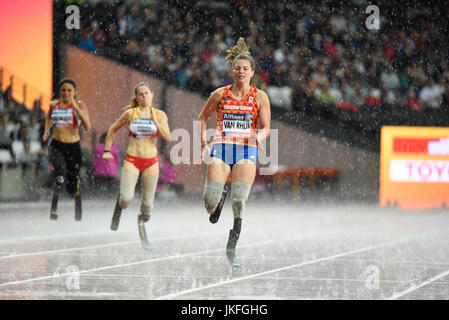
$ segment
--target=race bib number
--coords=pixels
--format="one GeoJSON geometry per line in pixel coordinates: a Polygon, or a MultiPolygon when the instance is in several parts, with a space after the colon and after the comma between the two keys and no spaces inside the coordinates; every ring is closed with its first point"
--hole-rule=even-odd
{"type": "Polygon", "coordinates": [[[251,133],[251,127],[253,118],[253,114],[245,114],[227,113],[223,113],[223,136],[249,136],[251,133]]]}
{"type": "Polygon", "coordinates": [[[137,136],[135,137],[145,137],[155,135],[157,134],[157,128],[152,119],[142,119],[136,118],[135,120],[134,118],[130,127],[131,131],[137,136]]]}
{"type": "Polygon", "coordinates": [[[73,124],[73,110],[71,109],[54,109],[52,112],[51,118],[53,122],[56,126],[68,126],[72,124],[73,124]]]}

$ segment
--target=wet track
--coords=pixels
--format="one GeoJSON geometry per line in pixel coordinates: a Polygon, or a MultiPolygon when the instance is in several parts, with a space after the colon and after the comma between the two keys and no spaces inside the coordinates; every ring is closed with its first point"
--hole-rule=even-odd
{"type": "Polygon", "coordinates": [[[137,230],[137,217],[138,203],[136,199],[123,213],[119,230],[115,232],[108,230],[115,200],[83,201],[83,220],[75,222],[73,201],[63,200],[59,206],[59,220],[49,220],[49,202],[0,203],[0,299],[174,299],[178,300],[231,299],[278,299],[285,300],[308,299],[447,299],[449,295],[449,214],[445,211],[409,212],[392,209],[380,209],[374,205],[340,205],[333,208],[321,206],[303,205],[299,202],[269,201],[263,202],[252,200],[248,202],[237,250],[242,269],[233,272],[230,268],[224,251],[229,230],[232,225],[231,203],[226,203],[221,219],[217,224],[211,225],[200,201],[184,203],[168,200],[157,200],[147,230],[151,244],[150,250],[142,249],[137,230]]]}

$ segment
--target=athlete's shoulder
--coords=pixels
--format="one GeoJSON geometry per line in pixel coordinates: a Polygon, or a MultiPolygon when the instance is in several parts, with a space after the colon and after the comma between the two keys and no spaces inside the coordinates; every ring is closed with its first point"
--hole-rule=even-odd
{"type": "Polygon", "coordinates": [[[214,101],[212,102],[218,103],[221,99],[225,90],[226,87],[220,87],[215,90],[210,94],[209,101],[214,101]]]}
{"type": "Polygon", "coordinates": [[[266,92],[254,86],[254,87],[256,90],[256,98],[259,99],[259,98],[264,99],[268,99],[268,96],[266,92]]]}
{"type": "Polygon", "coordinates": [[[156,112],[157,116],[158,117],[167,118],[167,116],[166,112],[158,108],[154,108],[156,112]]]}
{"type": "Polygon", "coordinates": [[[223,94],[223,93],[227,87],[225,86],[221,87],[220,87],[215,90],[211,93],[211,96],[215,97],[217,96],[221,97],[223,94]]]}
{"type": "Polygon", "coordinates": [[[136,108],[127,108],[129,109],[125,109],[122,115],[122,117],[126,117],[127,119],[131,119],[133,116],[134,112],[136,108]]]}

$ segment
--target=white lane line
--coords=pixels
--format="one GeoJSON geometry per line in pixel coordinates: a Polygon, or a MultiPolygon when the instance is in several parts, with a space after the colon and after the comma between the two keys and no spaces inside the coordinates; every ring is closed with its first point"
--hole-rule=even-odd
{"type": "Polygon", "coordinates": [[[262,276],[274,273],[304,266],[338,258],[341,257],[353,254],[393,245],[398,244],[402,242],[406,242],[421,237],[419,236],[415,236],[387,242],[358,249],[353,250],[346,252],[333,255],[288,266],[274,269],[263,272],[252,274],[245,276],[219,282],[203,286],[182,291],[175,293],[162,296],[155,298],[157,300],[171,299],[179,296],[207,289],[224,285],[240,281],[262,276]]]}
{"type": "Polygon", "coordinates": [[[435,276],[425,281],[420,284],[413,286],[398,293],[396,293],[389,297],[386,297],[386,300],[395,300],[414,291],[427,285],[439,279],[449,276],[449,270],[446,271],[435,276]]]}
{"type": "MultiPolygon", "coordinates": [[[[13,242],[15,243],[19,241],[35,241],[49,239],[58,239],[75,237],[86,236],[86,237],[104,234],[111,234],[111,231],[97,231],[99,232],[71,233],[54,235],[38,236],[27,237],[9,238],[3,238],[5,239],[0,238],[0,243],[4,243],[13,242]]],[[[126,235],[132,233],[131,229],[130,231],[126,231],[126,235]]]]}
{"type": "MultiPolygon", "coordinates": [[[[83,247],[66,248],[60,249],[42,251],[32,252],[26,253],[12,254],[5,256],[0,256],[0,260],[15,258],[30,256],[50,254],[73,251],[94,249],[98,248],[102,248],[115,246],[119,246],[137,243],[140,243],[140,240],[135,240],[131,241],[119,242],[104,244],[87,246],[83,247]]],[[[215,235],[212,233],[207,233],[205,234],[200,234],[188,236],[178,237],[180,236],[166,237],[158,238],[150,240],[153,242],[167,241],[171,240],[186,239],[209,236],[215,235]]]]}
{"type": "Polygon", "coordinates": [[[50,250],[33,252],[16,254],[12,254],[5,256],[0,256],[0,260],[1,260],[24,257],[39,255],[52,254],[64,252],[74,251],[81,250],[87,250],[91,249],[108,247],[124,245],[141,242],[139,241],[128,241],[124,242],[120,242],[105,244],[88,246],[84,247],[79,247],[69,248],[50,250]]]}
{"type": "MultiPolygon", "coordinates": [[[[183,254],[177,254],[165,257],[149,259],[147,260],[138,261],[122,264],[113,265],[90,269],[77,272],[77,274],[83,274],[93,272],[125,267],[133,266],[146,263],[157,262],[166,260],[183,258],[188,257],[210,253],[216,252],[220,252],[224,251],[224,248],[218,248],[220,249],[205,250],[191,253],[183,254]]],[[[14,281],[9,282],[0,284],[0,288],[5,287],[10,285],[21,284],[42,280],[50,279],[67,276],[73,276],[73,273],[60,273],[52,275],[44,276],[40,277],[14,281]]],[[[289,241],[300,238],[304,238],[304,236],[298,236],[289,238],[275,240],[265,241],[259,242],[247,245],[241,247],[248,247],[255,246],[272,243],[277,243],[285,241],[289,241]]]]}

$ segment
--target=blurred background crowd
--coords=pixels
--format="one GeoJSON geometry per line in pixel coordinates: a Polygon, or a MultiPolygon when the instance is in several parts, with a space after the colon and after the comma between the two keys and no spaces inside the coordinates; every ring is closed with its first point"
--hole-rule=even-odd
{"type": "MultiPolygon", "coordinates": [[[[244,0],[222,1],[214,0],[188,1],[114,1],[93,0],[76,2],[80,9],[81,29],[67,29],[66,24],[67,14],[65,9],[72,1],[55,1],[53,10],[54,50],[71,45],[131,67],[179,88],[206,96],[218,87],[232,83],[225,51],[234,45],[240,36],[244,38],[256,62],[256,70],[253,82],[259,88],[268,92],[272,106],[291,111],[288,116],[298,123],[306,116],[314,114],[325,105],[357,112],[365,107],[382,113],[394,106],[402,115],[413,109],[413,117],[422,114],[437,114],[431,119],[449,119],[449,61],[448,16],[440,13],[446,9],[442,3],[435,4],[410,0],[400,4],[383,0],[378,1],[380,17],[380,29],[368,29],[366,24],[369,14],[364,11],[370,3],[364,0],[312,2],[308,4],[294,0],[268,1],[244,0]]],[[[42,139],[45,115],[41,108],[41,101],[36,100],[31,110],[13,99],[10,91],[15,79],[9,79],[9,87],[1,86],[0,99],[0,166],[6,165],[11,168],[35,166],[36,172],[43,166],[50,168],[42,139]]],[[[93,177],[108,180],[116,178],[117,170],[101,173],[101,164],[95,165],[98,155],[93,154],[85,161],[93,177]]],[[[176,184],[176,174],[167,166],[167,185],[176,184]]],[[[99,133],[98,147],[100,151],[104,133],[99,133]]],[[[370,117],[365,125],[373,121],[370,117]]]]}
{"type": "MultiPolygon", "coordinates": [[[[168,82],[173,85],[206,95],[218,87],[232,82],[225,59],[227,49],[234,45],[240,36],[244,37],[257,63],[257,68],[254,83],[262,89],[267,90],[274,103],[297,109],[308,109],[312,101],[336,103],[345,102],[357,107],[363,105],[399,104],[418,111],[437,109],[449,104],[449,88],[448,49],[446,21],[440,19],[440,7],[421,2],[400,6],[392,2],[380,1],[380,30],[368,30],[365,24],[368,15],[365,11],[368,1],[329,1],[313,5],[295,1],[260,2],[247,0],[223,1],[208,0],[191,2],[175,1],[154,1],[138,3],[98,1],[94,3],[85,2],[81,8],[82,30],[78,31],[57,28],[59,41],[74,44],[93,53],[113,59],[168,82]]],[[[61,16],[60,23],[64,23],[65,16],[61,16]]]]}

